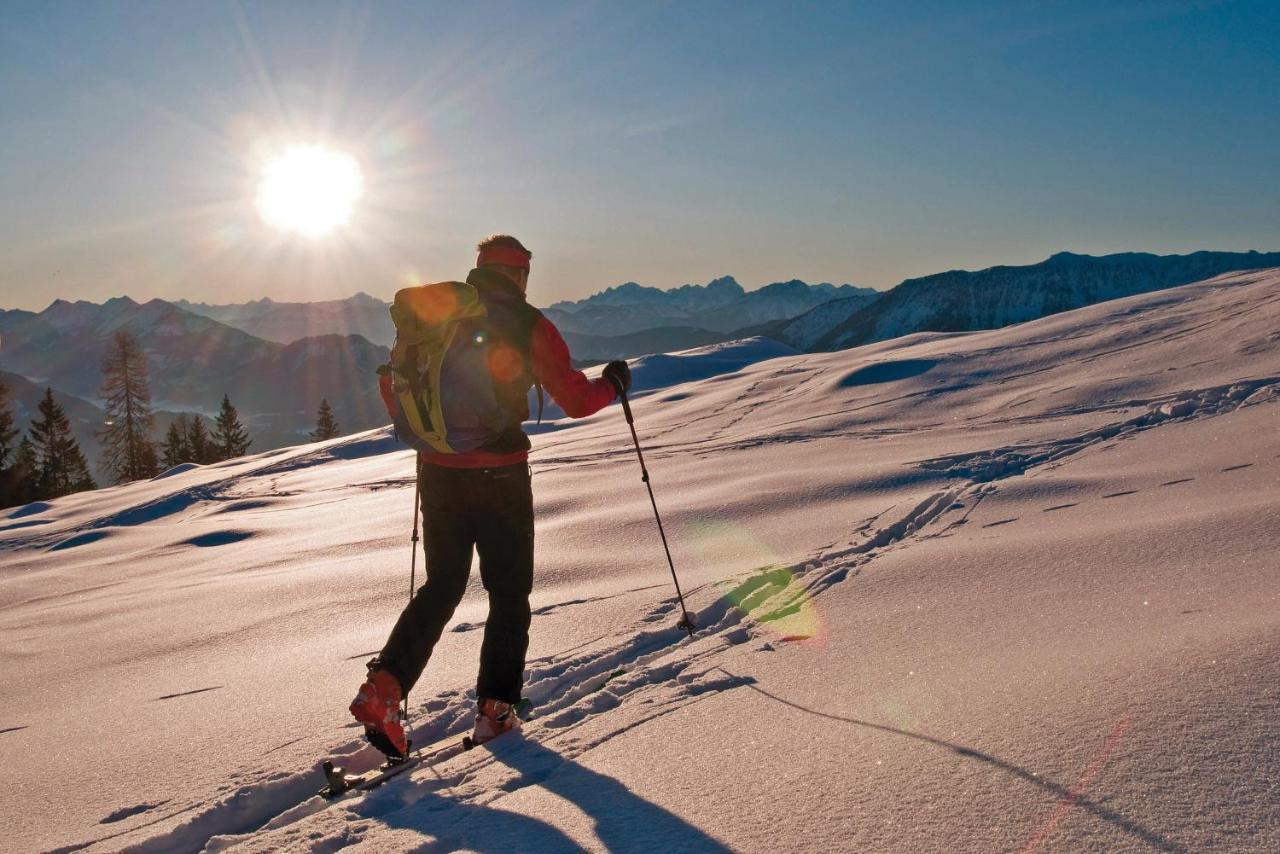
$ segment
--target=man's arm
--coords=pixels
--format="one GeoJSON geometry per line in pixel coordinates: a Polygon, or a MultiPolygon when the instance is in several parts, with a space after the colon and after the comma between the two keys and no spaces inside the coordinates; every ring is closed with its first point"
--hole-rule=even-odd
{"type": "Polygon", "coordinates": [[[558,405],[571,417],[583,417],[593,414],[614,400],[617,392],[605,378],[590,380],[580,371],[573,369],[568,348],[558,330],[551,321],[542,316],[533,328],[530,346],[533,371],[539,383],[547,390],[558,405]]]}

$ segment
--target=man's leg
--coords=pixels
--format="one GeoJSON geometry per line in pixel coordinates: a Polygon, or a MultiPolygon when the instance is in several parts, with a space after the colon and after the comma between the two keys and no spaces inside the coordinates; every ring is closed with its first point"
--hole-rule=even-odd
{"type": "Polygon", "coordinates": [[[526,464],[490,470],[486,484],[489,493],[485,523],[476,530],[482,580],[489,597],[489,613],[485,628],[477,690],[478,696],[515,704],[521,699],[524,667],[531,619],[529,597],[532,588],[534,545],[533,507],[529,471],[526,464]]]}
{"type": "Polygon", "coordinates": [[[465,475],[424,464],[422,478],[423,534],[426,580],[400,616],[378,658],[378,665],[396,675],[403,692],[408,692],[419,679],[443,630],[463,596],[469,574],[476,533],[463,499],[464,485],[453,481],[465,475]]]}

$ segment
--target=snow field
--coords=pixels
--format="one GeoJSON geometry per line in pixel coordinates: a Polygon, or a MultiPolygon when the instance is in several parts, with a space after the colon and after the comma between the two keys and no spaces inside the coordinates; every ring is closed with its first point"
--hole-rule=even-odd
{"type": "MultiPolygon", "coordinates": [[[[309,795],[321,786],[318,759],[333,755],[357,771],[378,761],[345,720],[345,703],[406,597],[411,462],[379,431],[53,502],[0,519],[0,640],[8,678],[0,689],[0,757],[29,787],[0,803],[0,816],[22,850],[89,845],[92,850],[491,850],[693,850],[1273,850],[1280,847],[1275,736],[1280,492],[1280,273],[1263,270],[1118,301],[987,333],[916,336],[834,354],[778,356],[773,352],[670,386],[663,359],[637,368],[636,420],[677,563],[701,632],[685,640],[630,441],[616,409],[536,435],[534,459],[539,551],[527,693],[538,707],[526,737],[463,754],[371,793],[326,806],[309,795]],[[36,719],[25,688],[53,674],[65,699],[36,719]]],[[[466,729],[484,606],[476,580],[412,699],[420,743],[466,729]]]]}

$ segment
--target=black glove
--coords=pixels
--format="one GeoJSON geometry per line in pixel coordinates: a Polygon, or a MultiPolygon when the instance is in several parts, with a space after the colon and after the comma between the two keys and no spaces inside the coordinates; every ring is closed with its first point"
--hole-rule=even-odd
{"type": "Polygon", "coordinates": [[[631,385],[631,371],[626,361],[616,360],[608,363],[603,370],[602,377],[610,382],[620,395],[628,391],[631,385]]]}

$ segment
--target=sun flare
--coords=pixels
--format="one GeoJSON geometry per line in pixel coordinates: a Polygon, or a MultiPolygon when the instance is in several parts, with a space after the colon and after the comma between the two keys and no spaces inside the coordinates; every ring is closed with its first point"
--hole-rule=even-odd
{"type": "Polygon", "coordinates": [[[279,229],[312,238],[318,238],[329,234],[349,221],[363,189],[363,178],[358,162],[349,154],[314,145],[292,146],[265,164],[261,177],[256,202],[259,213],[265,222],[279,229]]]}

